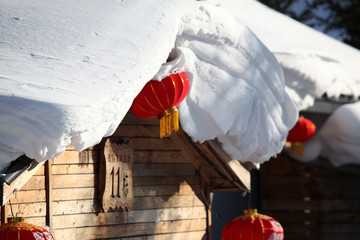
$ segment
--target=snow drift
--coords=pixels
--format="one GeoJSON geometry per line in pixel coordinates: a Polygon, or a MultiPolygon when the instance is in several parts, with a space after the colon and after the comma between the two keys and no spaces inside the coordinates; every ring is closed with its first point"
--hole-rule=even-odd
{"type": "Polygon", "coordinates": [[[0,19],[0,78],[2,82],[0,89],[0,169],[4,169],[13,160],[23,154],[40,162],[55,157],[64,151],[69,144],[79,151],[97,143],[104,137],[112,134],[127,112],[134,98],[149,79],[159,79],[179,71],[185,71],[189,76],[191,87],[189,95],[180,106],[180,122],[184,130],[196,141],[218,138],[227,152],[234,158],[244,161],[263,162],[281,150],[289,129],[293,126],[297,118],[297,109],[286,92],[281,68],[275,58],[250,30],[229,14],[218,8],[204,5],[191,1],[124,1],[114,0],[100,1],[96,0],[62,1],[25,0],[9,1],[1,0],[0,19]],[[170,54],[170,61],[166,62],[170,54]]]}

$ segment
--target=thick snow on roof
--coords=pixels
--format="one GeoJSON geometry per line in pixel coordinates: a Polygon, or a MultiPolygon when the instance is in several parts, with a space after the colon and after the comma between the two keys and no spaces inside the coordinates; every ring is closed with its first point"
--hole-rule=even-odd
{"type": "Polygon", "coordinates": [[[240,20],[253,31],[266,46],[272,51],[283,68],[287,89],[293,99],[301,111],[314,104],[314,99],[319,97],[326,93],[328,97],[337,98],[342,94],[347,95],[351,95],[357,98],[360,96],[360,73],[359,69],[360,57],[360,51],[336,40],[328,36],[267,7],[254,0],[210,0],[206,1],[230,12],[240,20]]]}
{"type": "Polygon", "coordinates": [[[334,166],[338,166],[351,163],[360,164],[360,149],[359,145],[360,141],[360,102],[355,102],[357,103],[345,104],[337,108],[331,116],[327,120],[324,125],[316,134],[313,138],[304,144],[304,156],[299,160],[306,161],[310,161],[321,155],[329,159],[334,166]]]}
{"type": "MultiPolygon", "coordinates": [[[[334,39],[269,8],[254,0],[208,0],[207,2],[232,13],[238,19],[251,29],[276,57],[283,69],[285,79],[286,89],[292,99],[300,110],[304,110],[313,105],[315,98],[320,98],[325,92],[328,97],[335,99],[342,95],[348,95],[358,99],[360,94],[360,73],[359,69],[360,57],[360,51],[334,39]]],[[[360,102],[343,106],[334,112],[323,127],[318,131],[312,140],[305,144],[305,156],[300,160],[307,161],[313,160],[320,155],[325,156],[336,166],[351,163],[360,164],[359,144],[360,140],[360,102]]]]}
{"type": "Polygon", "coordinates": [[[40,161],[55,157],[71,145],[80,151],[99,142],[101,138],[112,134],[127,112],[134,98],[149,79],[160,79],[174,72],[183,71],[189,75],[191,87],[188,97],[180,106],[180,121],[183,129],[196,141],[218,138],[227,152],[235,159],[263,162],[281,150],[289,129],[293,126],[297,118],[297,109],[286,92],[281,68],[275,58],[250,30],[231,15],[219,8],[200,4],[194,1],[155,1],[86,0],[70,1],[20,0],[12,1],[0,0],[0,78],[2,83],[0,89],[0,169],[5,169],[11,161],[23,154],[40,161]],[[166,63],[170,51],[172,61],[166,63]]]}

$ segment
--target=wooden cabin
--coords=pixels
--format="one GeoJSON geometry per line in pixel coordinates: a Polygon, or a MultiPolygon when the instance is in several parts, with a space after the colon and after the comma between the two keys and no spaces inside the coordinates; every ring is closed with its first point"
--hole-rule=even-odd
{"type": "MultiPolygon", "coordinates": [[[[335,167],[325,158],[320,157],[313,161],[306,163],[292,159],[289,155],[284,152],[283,153],[267,162],[262,165],[260,173],[260,189],[261,209],[263,213],[271,216],[278,220],[284,228],[286,240],[356,240],[360,238],[360,192],[357,184],[360,183],[360,166],[353,164],[344,165],[340,167],[335,167]]],[[[319,129],[329,116],[339,105],[333,102],[321,101],[317,101],[314,107],[302,113],[305,117],[311,119],[319,129]]]]}
{"type": "Polygon", "coordinates": [[[49,160],[44,164],[33,164],[17,177],[10,185],[2,183],[1,189],[2,193],[1,222],[5,223],[11,215],[24,217],[26,222],[47,228],[57,240],[116,239],[129,239],[133,240],[148,239],[211,239],[210,191],[248,191],[250,187],[250,172],[237,160],[232,161],[216,141],[209,141],[202,144],[193,142],[181,129],[169,138],[159,139],[159,123],[157,119],[141,120],[129,113],[112,136],[103,139],[99,144],[79,153],[70,147],[54,160],[49,160]]]}

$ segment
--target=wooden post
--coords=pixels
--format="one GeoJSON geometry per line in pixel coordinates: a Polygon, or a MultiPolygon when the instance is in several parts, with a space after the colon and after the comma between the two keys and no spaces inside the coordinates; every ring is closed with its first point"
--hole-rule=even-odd
{"type": "MultiPolygon", "coordinates": [[[[210,187],[208,183],[206,182],[202,183],[199,184],[203,184],[202,189],[205,200],[208,206],[205,208],[207,208],[206,215],[207,216],[206,221],[207,226],[206,227],[206,231],[207,239],[212,239],[211,232],[211,226],[212,220],[211,218],[212,214],[211,209],[212,205],[211,207],[210,187]]],[[[200,177],[201,179],[201,176],[200,177]]]]}
{"type": "Polygon", "coordinates": [[[5,224],[6,223],[7,215],[7,206],[5,206],[8,204],[6,204],[2,206],[1,207],[1,224],[5,224]]]}
{"type": "Polygon", "coordinates": [[[53,228],[53,209],[52,205],[53,199],[52,195],[53,185],[52,168],[53,160],[51,159],[49,160],[47,160],[45,164],[45,177],[46,201],[46,224],[49,228],[50,233],[52,232],[53,228]]]}

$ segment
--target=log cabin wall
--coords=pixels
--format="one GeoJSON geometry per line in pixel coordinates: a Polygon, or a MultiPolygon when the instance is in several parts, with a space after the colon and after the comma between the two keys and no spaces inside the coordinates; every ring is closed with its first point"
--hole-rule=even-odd
{"type": "Polygon", "coordinates": [[[351,165],[335,168],[325,158],[320,158],[310,163],[303,163],[292,159],[285,154],[282,154],[277,157],[263,164],[261,168],[261,207],[262,213],[273,217],[281,223],[284,228],[286,240],[353,240],[360,239],[360,192],[359,188],[360,180],[360,167],[357,165],[351,165]]]}
{"type": "MultiPolygon", "coordinates": [[[[100,156],[102,144],[86,150],[79,153],[70,148],[53,161],[48,161],[46,166],[42,166],[30,180],[10,199],[14,216],[24,216],[26,222],[49,228],[57,240],[114,239],[176,239],[209,239],[208,232],[208,226],[210,222],[209,213],[203,197],[209,199],[209,188],[206,183],[206,179],[202,179],[194,167],[183,155],[179,148],[170,138],[160,139],[158,121],[146,121],[135,119],[132,115],[128,115],[116,131],[110,138],[115,141],[125,139],[131,141],[134,147],[133,178],[133,187],[134,197],[132,210],[128,212],[120,209],[111,210],[106,213],[101,210],[99,195],[99,170],[100,156]]],[[[2,212],[2,221],[11,215],[10,206],[8,202],[2,212]]]]}

